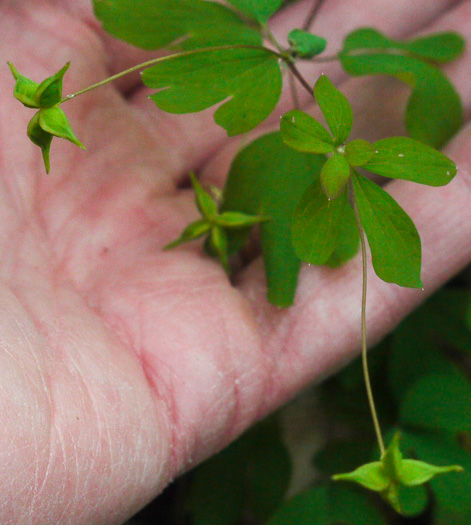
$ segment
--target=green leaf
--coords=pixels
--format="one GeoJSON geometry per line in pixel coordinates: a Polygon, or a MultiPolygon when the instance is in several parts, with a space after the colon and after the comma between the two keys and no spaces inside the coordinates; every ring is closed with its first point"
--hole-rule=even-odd
{"type": "Polygon", "coordinates": [[[62,109],[58,107],[50,107],[52,108],[41,109],[39,112],[39,123],[42,129],[54,136],[68,140],[82,149],[85,149],[84,145],[77,139],[73,132],[66,116],[62,109]]]}
{"type": "Polygon", "coordinates": [[[333,268],[338,267],[344,264],[354,257],[358,253],[359,247],[359,233],[354,212],[349,202],[347,204],[340,227],[337,245],[329,258],[325,264],[328,266],[333,268]]]}
{"type": "Polygon", "coordinates": [[[456,166],[454,162],[438,151],[422,143],[408,137],[394,137],[381,140],[373,144],[375,153],[369,161],[362,167],[371,172],[391,178],[402,179],[432,186],[440,186],[448,184],[456,174],[456,166]]]}
{"type": "Polygon", "coordinates": [[[329,133],[316,119],[304,112],[297,110],[293,110],[282,116],[280,128],[283,140],[287,145],[296,150],[302,152],[323,154],[334,151],[333,139],[329,133]]]}
{"type": "Polygon", "coordinates": [[[247,27],[241,19],[233,12],[225,7],[214,2],[209,2],[201,0],[93,0],[95,15],[102,23],[104,30],[119,38],[136,46],[146,49],[159,49],[172,44],[182,49],[191,49],[228,44],[238,44],[261,45],[261,37],[259,32],[247,27]]]}
{"type": "Polygon", "coordinates": [[[348,199],[346,192],[334,200],[328,200],[318,178],[307,189],[296,208],[293,216],[292,231],[292,238],[293,246],[298,257],[302,260],[311,264],[321,265],[325,263],[333,253],[338,241],[341,223],[346,211],[348,199]]]}
{"type": "Polygon", "coordinates": [[[361,139],[357,139],[350,142],[345,145],[345,157],[348,162],[351,166],[362,166],[368,162],[372,158],[375,153],[375,149],[373,145],[366,141],[361,139]]]}
{"type": "Polygon", "coordinates": [[[218,214],[218,208],[216,203],[212,196],[204,189],[196,177],[194,173],[190,173],[190,178],[195,194],[195,200],[197,207],[201,214],[207,221],[211,221],[215,219],[218,214]]]}
{"type": "Polygon", "coordinates": [[[343,67],[349,74],[357,76],[382,74],[393,76],[408,83],[412,88],[412,93],[406,107],[406,127],[409,134],[414,138],[435,147],[442,147],[456,131],[460,130],[463,120],[463,110],[460,98],[454,87],[443,73],[434,67],[414,57],[381,52],[375,53],[367,49],[363,52],[357,51],[353,54],[346,52],[340,53],[340,60],[343,67]]]}
{"type": "Polygon", "coordinates": [[[37,83],[24,76],[20,74],[11,62],[8,62],[9,67],[16,82],[14,89],[14,97],[27,107],[30,108],[37,108],[39,107],[36,100],[35,95],[38,85],[37,83]]]}
{"type": "Polygon", "coordinates": [[[354,191],[362,224],[366,234],[372,255],[373,266],[378,277],[385,281],[408,287],[421,288],[422,284],[420,279],[421,263],[421,245],[418,233],[411,219],[392,197],[374,183],[354,171],[353,181],[354,185],[354,191]]]}
{"type": "Polygon", "coordinates": [[[205,220],[198,220],[188,225],[177,239],[166,245],[163,249],[166,250],[174,248],[184,243],[192,241],[199,238],[209,232],[211,225],[205,220]]]}
{"type": "Polygon", "coordinates": [[[65,66],[52,76],[44,80],[37,88],[35,95],[38,107],[45,108],[51,107],[59,103],[62,98],[62,90],[63,78],[70,66],[70,61],[65,66]]]}
{"type": "Polygon", "coordinates": [[[436,373],[428,375],[418,380],[411,388],[401,403],[400,410],[401,421],[407,426],[429,429],[439,429],[452,432],[471,432],[471,384],[462,376],[453,376],[436,373]]]}
{"type": "Polygon", "coordinates": [[[301,493],[284,503],[266,525],[336,525],[386,525],[386,521],[382,514],[367,495],[353,488],[339,485],[330,484],[314,487],[301,493]]]}
{"type": "Polygon", "coordinates": [[[347,184],[350,177],[351,168],[344,156],[338,153],[334,153],[325,163],[321,171],[321,183],[324,191],[328,199],[329,200],[338,198],[345,190],[347,184]]]}
{"type": "MultiPolygon", "coordinates": [[[[300,265],[300,260],[296,257],[291,240],[291,225],[294,209],[308,185],[319,175],[322,165],[325,160],[323,156],[300,153],[283,144],[280,133],[272,133],[259,138],[241,150],[232,163],[224,190],[223,212],[235,210],[252,215],[260,215],[271,219],[260,224],[262,249],[266,273],[269,301],[279,306],[288,307],[294,299],[300,265]]],[[[231,253],[238,249],[247,238],[246,234],[229,231],[231,253]]]]}
{"type": "Polygon", "coordinates": [[[256,20],[262,24],[266,24],[269,18],[278,10],[282,3],[282,0],[229,0],[227,1],[243,13],[256,20]]]}
{"type": "Polygon", "coordinates": [[[327,43],[326,39],[300,29],[293,29],[288,34],[288,41],[293,52],[298,56],[302,58],[309,59],[321,53],[325,50],[327,43]]]}
{"type": "Polygon", "coordinates": [[[186,510],[191,512],[192,523],[199,525],[231,525],[242,520],[243,514],[250,514],[260,521],[265,521],[280,504],[289,484],[291,472],[291,461],[281,435],[279,425],[275,419],[271,418],[258,424],[221,452],[196,468],[189,482],[186,510]]]}
{"type": "Polygon", "coordinates": [[[443,32],[425,36],[410,40],[401,41],[392,39],[372,28],[360,28],[347,35],[344,41],[343,52],[351,51],[361,49],[399,49],[407,51],[419,58],[439,62],[446,62],[451,61],[457,58],[463,53],[465,46],[465,42],[462,36],[454,32],[443,32]]]}
{"type": "Polygon", "coordinates": [[[40,116],[38,111],[33,117],[30,121],[27,128],[27,134],[29,138],[33,143],[41,148],[44,163],[46,171],[46,173],[50,173],[50,149],[53,137],[50,133],[48,133],[41,128],[40,123],[40,116]]]}
{"type": "Polygon", "coordinates": [[[350,104],[347,99],[333,84],[326,75],[322,74],[317,81],[314,88],[314,95],[319,106],[335,139],[335,145],[341,145],[346,141],[350,133],[353,121],[353,114],[350,104]]]}
{"type": "Polygon", "coordinates": [[[214,115],[215,122],[227,130],[229,137],[251,130],[259,124],[272,112],[280,97],[282,85],[281,74],[277,55],[264,48],[253,49],[249,48],[237,49],[229,48],[216,50],[204,50],[184,55],[172,56],[143,72],[142,79],[147,86],[161,90],[151,96],[159,108],[171,113],[188,113],[201,111],[227,99],[216,111],[214,115]]]}
{"type": "Polygon", "coordinates": [[[269,220],[269,218],[258,216],[245,214],[245,213],[230,211],[226,211],[228,212],[224,212],[217,217],[215,221],[219,226],[226,228],[242,228],[249,227],[264,221],[269,220]]]}

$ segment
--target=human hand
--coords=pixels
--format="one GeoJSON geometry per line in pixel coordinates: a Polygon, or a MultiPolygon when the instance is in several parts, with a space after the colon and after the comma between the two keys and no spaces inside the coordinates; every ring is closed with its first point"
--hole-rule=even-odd
{"type": "MultiPolygon", "coordinates": [[[[27,523],[120,523],[157,494],[172,478],[221,448],[260,417],[277,407],[312,381],[319,381],[355,356],[359,347],[361,272],[358,258],[340,269],[302,268],[295,306],[282,311],[266,303],[263,267],[257,258],[237,273],[232,287],[221,267],[193,244],[168,252],[161,250],[196,214],[191,190],[179,187],[191,169],[197,169],[204,182],[221,185],[231,159],[240,146],[239,138],[228,140],[208,113],[178,116],[159,113],[135,77],[84,95],[66,106],[75,133],[87,146],[86,154],[61,140],[52,145],[52,174],[45,176],[39,151],[23,137],[29,116],[11,97],[12,79],[5,65],[0,92],[1,239],[0,398],[1,524],[27,523]]],[[[0,7],[3,64],[10,59],[26,76],[42,79],[72,60],[63,93],[79,89],[141,60],[146,54],[112,40],[100,31],[86,0],[4,0],[0,7]]],[[[423,292],[384,284],[370,272],[368,312],[370,342],[387,333],[409,310],[471,260],[471,213],[468,176],[468,127],[445,150],[461,169],[451,185],[438,189],[397,181],[386,186],[417,224],[423,243],[423,292]]],[[[471,2],[436,0],[354,1],[325,3],[311,29],[327,38],[333,52],[345,34],[358,26],[372,25],[391,36],[408,37],[419,31],[455,30],[471,37],[471,2]]],[[[354,134],[370,140],[403,133],[401,113],[405,91],[387,79],[348,79],[336,64],[308,65],[304,71],[312,83],[321,72],[329,74],[351,101],[356,119],[354,134]]],[[[469,109],[471,94],[468,89],[469,54],[446,68],[469,109]]],[[[278,32],[301,25],[312,0],[300,2],[272,22],[278,32]]],[[[279,112],[292,108],[285,96],[279,112]]]]}

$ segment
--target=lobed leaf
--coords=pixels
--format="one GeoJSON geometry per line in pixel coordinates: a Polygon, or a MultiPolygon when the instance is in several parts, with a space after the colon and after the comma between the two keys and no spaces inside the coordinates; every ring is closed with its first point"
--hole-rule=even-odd
{"type": "Polygon", "coordinates": [[[281,120],[280,129],[283,140],[287,145],[296,150],[302,152],[323,154],[334,151],[333,139],[326,129],[313,117],[303,111],[293,110],[283,115],[281,120]]]}
{"type": "MultiPolygon", "coordinates": [[[[224,190],[223,211],[235,210],[252,215],[260,215],[271,219],[260,224],[262,249],[266,275],[269,301],[279,306],[285,307],[291,305],[294,299],[300,265],[300,261],[294,251],[291,240],[291,226],[294,209],[305,190],[314,179],[319,177],[320,170],[325,160],[324,156],[300,153],[286,146],[278,132],[260,137],[241,150],[233,161],[224,190]]],[[[237,250],[247,238],[247,233],[230,230],[229,235],[231,253],[237,250]]]]}
{"type": "Polygon", "coordinates": [[[232,11],[224,6],[214,2],[199,0],[93,0],[94,10],[96,16],[101,22],[105,31],[120,39],[139,47],[146,49],[158,49],[172,45],[186,50],[203,47],[227,44],[240,44],[261,45],[261,37],[259,32],[250,28],[232,11]]]}
{"type": "Polygon", "coordinates": [[[424,36],[409,40],[397,40],[389,38],[375,29],[371,28],[361,28],[352,32],[345,38],[342,52],[349,52],[360,49],[376,49],[380,50],[397,49],[407,51],[419,58],[439,62],[446,62],[454,60],[462,54],[465,46],[465,42],[462,36],[454,32],[442,32],[424,36]]]}
{"type": "Polygon", "coordinates": [[[353,121],[353,114],[350,104],[347,99],[333,84],[326,75],[322,74],[317,81],[314,88],[314,95],[319,106],[335,139],[335,145],[341,145],[346,141],[350,133],[353,121]]]}
{"type": "Polygon", "coordinates": [[[266,48],[255,48],[204,50],[168,58],[143,72],[142,79],[147,86],[161,90],[151,96],[159,108],[171,113],[188,113],[200,111],[226,100],[215,112],[214,119],[220,125],[232,136],[251,130],[259,124],[272,112],[280,97],[282,86],[282,79],[277,55],[266,48]]]}
{"type": "Polygon", "coordinates": [[[343,67],[349,74],[357,76],[382,74],[393,76],[408,83],[412,88],[412,93],[407,104],[405,122],[408,133],[414,138],[435,147],[441,147],[461,127],[463,120],[463,110],[460,98],[454,87],[443,73],[434,67],[414,57],[397,54],[390,54],[379,51],[375,53],[368,49],[363,52],[357,51],[353,54],[346,52],[340,53],[340,60],[343,67]]]}
{"type": "Polygon", "coordinates": [[[421,247],[419,235],[411,219],[392,197],[377,185],[354,171],[353,180],[354,192],[362,225],[365,231],[371,251],[373,266],[377,275],[384,281],[408,287],[421,288],[422,284],[420,279],[421,263],[421,247]]]}
{"type": "Polygon", "coordinates": [[[405,137],[393,137],[380,140],[373,144],[375,152],[371,159],[363,165],[364,169],[377,174],[392,178],[408,180],[418,183],[433,186],[440,186],[448,184],[456,174],[456,166],[454,162],[438,151],[416,140],[405,137]]]}

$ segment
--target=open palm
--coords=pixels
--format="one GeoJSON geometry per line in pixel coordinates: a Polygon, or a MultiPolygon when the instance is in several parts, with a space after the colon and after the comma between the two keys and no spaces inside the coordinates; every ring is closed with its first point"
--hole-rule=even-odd
{"type": "MultiPolygon", "coordinates": [[[[222,268],[195,244],[162,253],[162,249],[196,214],[192,194],[184,185],[189,169],[197,170],[204,181],[222,185],[230,161],[240,145],[213,124],[210,113],[176,117],[157,112],[135,77],[87,94],[64,106],[78,138],[88,147],[85,153],[56,138],[51,150],[52,174],[45,176],[39,151],[23,137],[30,113],[12,99],[12,78],[6,66],[0,78],[0,304],[0,488],[0,523],[117,524],[138,510],[176,475],[221,448],[253,422],[288,399],[309,382],[321,379],[355,356],[359,343],[360,268],[358,259],[341,269],[303,268],[295,306],[282,311],[266,303],[263,267],[257,258],[237,273],[231,286],[222,268]]],[[[5,0],[0,4],[1,63],[11,60],[24,75],[40,80],[72,60],[63,93],[73,92],[141,60],[145,55],[101,34],[87,0],[5,0]]],[[[430,293],[471,259],[471,214],[466,145],[470,131],[465,129],[447,151],[461,169],[453,184],[439,190],[398,182],[387,186],[415,221],[423,239],[425,293],[430,293]]],[[[313,29],[328,38],[334,50],[346,32],[361,25],[373,25],[393,36],[407,36],[421,30],[456,30],[471,37],[471,1],[365,1],[325,2],[313,29]]],[[[384,80],[361,80],[342,83],[358,118],[356,133],[370,139],[401,132],[400,98],[389,97],[399,86],[384,80]]],[[[426,294],[385,284],[371,275],[368,315],[372,342],[391,329],[426,294]]],[[[448,69],[468,108],[471,98],[465,79],[471,63],[467,55],[448,69]]],[[[302,1],[274,21],[275,28],[300,26],[311,1],[302,1]]],[[[335,64],[306,71],[312,81],[322,70],[339,83],[346,79],[335,64]]],[[[289,97],[284,97],[280,110],[290,109],[289,97]]]]}

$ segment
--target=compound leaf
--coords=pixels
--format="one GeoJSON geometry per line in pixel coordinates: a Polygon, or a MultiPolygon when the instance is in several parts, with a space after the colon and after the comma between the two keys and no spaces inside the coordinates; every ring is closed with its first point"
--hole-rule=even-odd
{"type": "Polygon", "coordinates": [[[173,44],[182,49],[194,49],[198,47],[228,44],[241,44],[260,45],[261,37],[259,33],[245,25],[236,13],[217,3],[200,0],[93,0],[95,15],[101,21],[104,30],[116,37],[143,49],[159,49],[173,44]]]}
{"type": "Polygon", "coordinates": [[[432,186],[440,186],[448,184],[456,174],[456,166],[454,162],[438,151],[416,140],[405,137],[394,137],[381,140],[373,144],[374,154],[368,162],[364,164],[363,168],[371,172],[388,177],[407,180],[432,186]]]}
{"type": "Polygon", "coordinates": [[[384,281],[394,283],[406,287],[421,288],[422,284],[420,279],[421,263],[421,245],[419,235],[411,219],[392,197],[377,185],[354,171],[353,179],[355,198],[357,203],[362,225],[365,231],[371,251],[373,266],[377,275],[384,281]]]}
{"type": "Polygon", "coordinates": [[[329,200],[331,199],[335,199],[341,195],[347,185],[350,175],[350,166],[344,156],[338,153],[334,153],[325,163],[321,171],[321,183],[325,193],[329,200]]]}
{"type": "Polygon", "coordinates": [[[205,50],[171,57],[144,71],[142,77],[143,81],[147,86],[161,90],[151,96],[159,108],[172,113],[187,113],[201,111],[227,99],[215,112],[214,119],[220,125],[232,136],[251,130],[259,124],[272,112],[278,101],[281,93],[282,81],[277,55],[266,48],[256,48],[205,50]]]}

